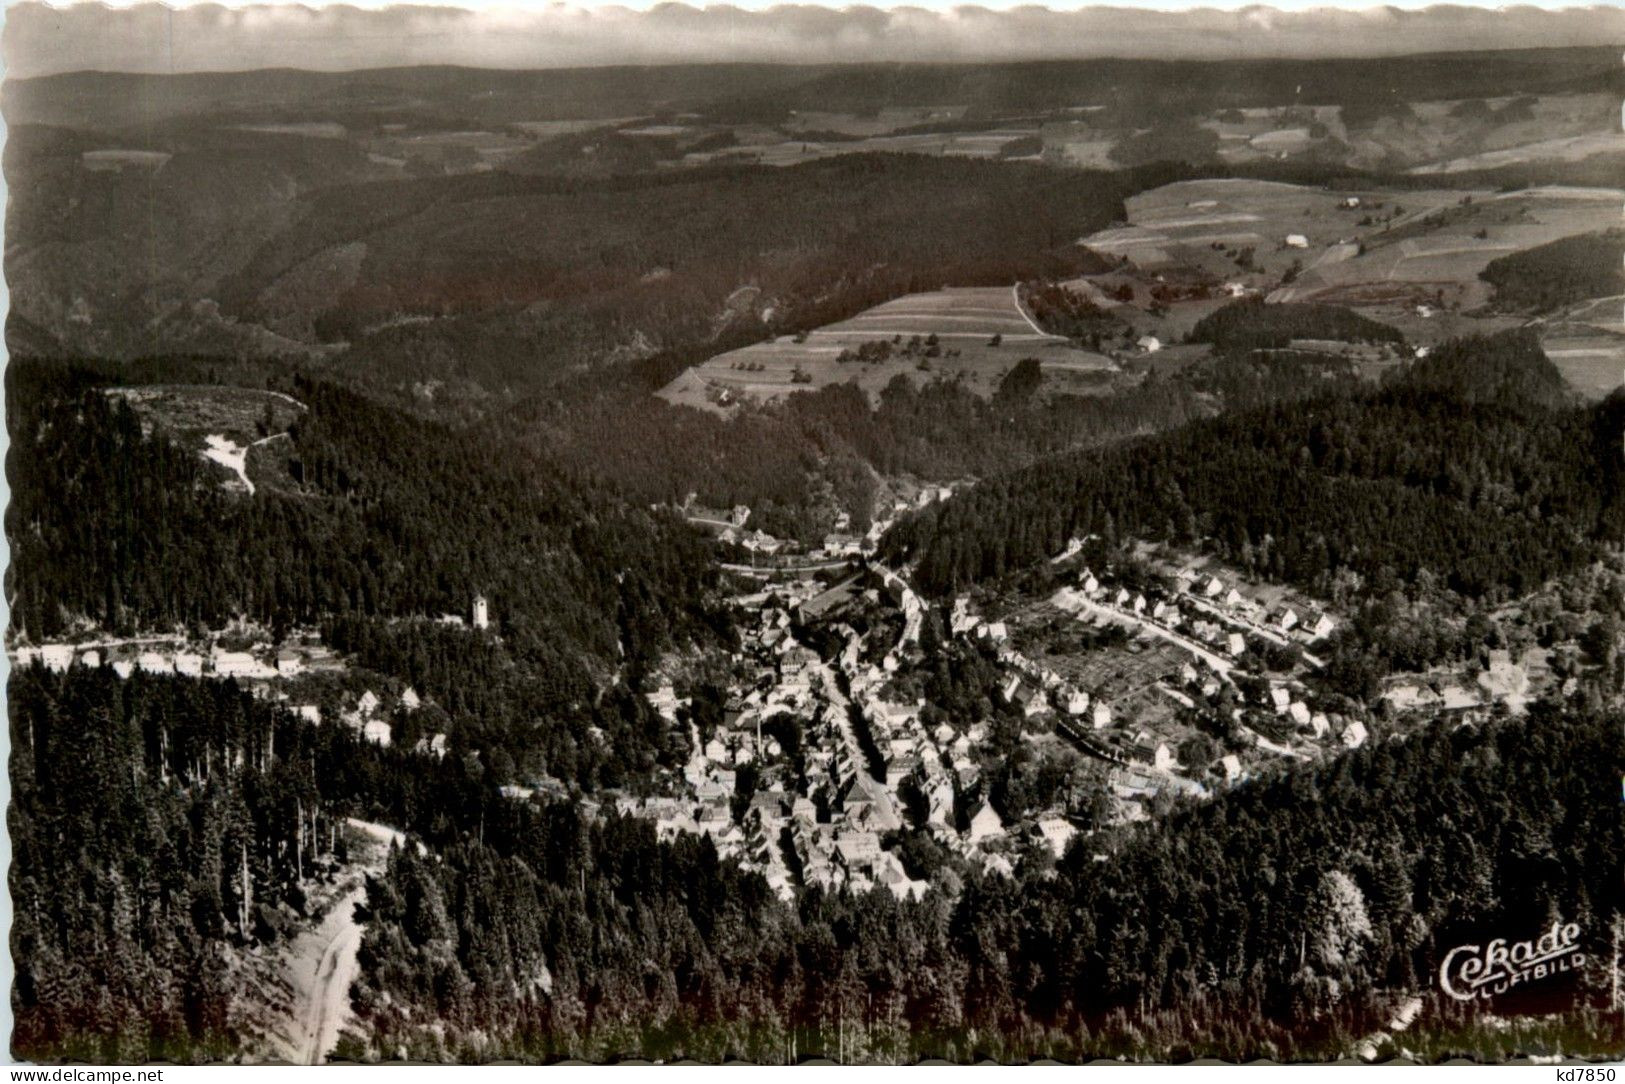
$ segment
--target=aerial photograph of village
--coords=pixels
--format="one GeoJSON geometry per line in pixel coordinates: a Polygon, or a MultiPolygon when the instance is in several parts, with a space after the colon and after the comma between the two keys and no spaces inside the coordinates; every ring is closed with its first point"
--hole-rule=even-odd
{"type": "Polygon", "coordinates": [[[1217,9],[533,8],[53,7],[30,0],[5,12],[6,539],[10,1060],[44,1065],[453,1064],[1605,1063],[1625,1053],[1625,132],[1625,14],[1616,8],[1217,9]]]}

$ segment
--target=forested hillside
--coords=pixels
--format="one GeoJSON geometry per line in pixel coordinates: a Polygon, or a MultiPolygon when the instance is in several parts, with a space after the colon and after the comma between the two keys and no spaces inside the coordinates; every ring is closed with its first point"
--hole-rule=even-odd
{"type": "Polygon", "coordinates": [[[147,434],[125,401],[86,381],[20,365],[12,369],[8,404],[14,441],[8,465],[13,494],[7,520],[13,542],[14,610],[19,627],[34,637],[54,635],[75,617],[86,616],[113,630],[191,623],[218,625],[239,615],[279,628],[337,613],[392,617],[464,612],[475,592],[491,595],[501,624],[559,636],[598,650],[614,650],[617,617],[648,621],[654,637],[689,624],[698,592],[709,574],[701,542],[681,524],[591,496],[547,470],[483,440],[478,431],[458,432],[405,417],[329,385],[301,382],[291,388],[308,407],[285,441],[265,446],[276,471],[251,501],[222,489],[204,462],[157,430],[147,434]]]}
{"type": "Polygon", "coordinates": [[[36,667],[13,671],[7,687],[10,728],[11,953],[18,970],[10,1001],[16,1022],[9,1049],[19,1059],[125,1063],[222,1059],[240,1051],[243,1037],[233,1032],[232,1000],[241,990],[232,950],[272,943],[305,907],[305,879],[332,856],[333,825],[357,796],[330,785],[332,766],[370,755],[347,728],[314,727],[228,683],[137,676],[119,681],[110,668],[54,675],[36,667]]]}
{"type": "Polygon", "coordinates": [[[1495,287],[1495,303],[1503,308],[1546,313],[1584,299],[1610,297],[1625,291],[1625,231],[1614,230],[1603,233],[1570,237],[1495,259],[1479,276],[1495,287]]]}
{"type": "MultiPolygon", "coordinates": [[[[571,402],[532,400],[511,415],[523,440],[584,478],[642,501],[679,501],[690,491],[716,507],[742,503],[754,509],[752,523],[784,537],[817,538],[827,529],[830,512],[821,498],[826,485],[859,520],[867,516],[878,476],[903,473],[944,481],[993,472],[1085,444],[1173,426],[1208,412],[1195,388],[1182,382],[1154,381],[1117,396],[1007,394],[990,401],[959,384],[940,380],[919,387],[901,374],[884,389],[875,407],[855,385],[835,385],[741,412],[728,420],[649,397],[612,392],[571,402]]],[[[1013,368],[1034,367],[1037,362],[1022,360],[1013,368]]]]}
{"type": "Polygon", "coordinates": [[[1216,350],[1227,352],[1286,347],[1294,339],[1319,339],[1358,342],[1404,342],[1404,337],[1397,329],[1362,316],[1341,306],[1306,303],[1266,304],[1261,296],[1231,303],[1198,321],[1189,335],[1190,342],[1212,343],[1216,350]]]}
{"type": "Polygon", "coordinates": [[[265,187],[242,180],[243,164],[281,151],[263,135],[235,132],[240,151],[214,133],[152,144],[170,157],[162,173],[87,173],[79,167],[87,139],[31,129],[7,162],[8,179],[27,199],[11,212],[20,234],[8,261],[27,287],[12,306],[56,356],[137,357],[166,350],[305,353],[312,360],[343,350],[334,377],[443,411],[473,411],[558,382],[585,367],[703,347],[713,352],[838,320],[910,290],[1007,282],[1087,270],[1095,258],[1072,242],[1122,216],[1124,197],[1185,175],[1168,165],[1115,173],[1062,170],[1043,165],[880,154],[846,156],[782,168],[734,165],[580,178],[499,171],[428,177],[358,177],[353,162],[316,160],[263,206],[251,197],[265,187]],[[173,190],[162,181],[172,173],[209,167],[208,183],[173,190]],[[91,291],[77,261],[87,252],[99,253],[91,291]]]}
{"type": "Polygon", "coordinates": [[[673,753],[647,705],[600,695],[611,673],[624,665],[634,681],[664,651],[729,635],[707,598],[715,574],[703,541],[685,524],[598,495],[475,431],[457,432],[414,420],[329,385],[301,382],[289,386],[308,407],[287,438],[265,444],[261,485],[252,498],[225,490],[208,464],[155,428],[148,434],[123,398],[107,395],[98,378],[22,364],[10,370],[11,583],[14,630],[39,642],[86,619],[105,630],[217,629],[239,617],[263,625],[275,639],[295,627],[325,624],[334,643],[370,668],[399,677],[444,700],[456,737],[469,748],[504,748],[513,766],[593,785],[643,772],[673,753]],[[495,635],[433,623],[443,613],[465,614],[477,592],[490,598],[495,635]],[[603,744],[588,736],[594,728],[617,739],[603,744]]]}
{"type": "MultiPolygon", "coordinates": [[[[897,525],[883,544],[889,557],[917,562],[917,585],[939,595],[1013,571],[1059,551],[1072,536],[1162,539],[1204,547],[1249,571],[1329,595],[1330,579],[1344,569],[1356,573],[1379,596],[1426,571],[1469,598],[1513,596],[1593,555],[1599,542],[1625,535],[1625,506],[1615,485],[1625,403],[1617,397],[1593,410],[1549,410],[1437,387],[1438,366],[1422,371],[1421,384],[1289,403],[1214,419],[1098,452],[1079,453],[1002,476],[897,525]]],[[[1444,359],[1469,352],[1500,386],[1528,355],[1526,337],[1516,334],[1447,347],[1444,359]]]]}
{"type": "Polygon", "coordinates": [[[1544,354],[1533,331],[1526,328],[1492,337],[1476,336],[1449,341],[1389,377],[1397,387],[1456,395],[1466,401],[1496,403],[1515,410],[1530,407],[1560,408],[1574,401],[1574,394],[1559,371],[1544,354]]]}
{"type": "Polygon", "coordinates": [[[626,392],[624,386],[528,400],[507,415],[517,439],[581,478],[641,501],[679,501],[693,491],[709,506],[749,505],[754,524],[782,536],[816,540],[828,529],[827,493],[862,521],[881,474],[944,482],[993,475],[1071,450],[1171,428],[1225,410],[1289,400],[1359,383],[1349,363],[1323,354],[1236,351],[1166,375],[1158,371],[1106,394],[1082,394],[1064,380],[1051,380],[1037,358],[1017,358],[990,398],[958,382],[938,379],[918,386],[904,374],[894,378],[872,406],[857,386],[833,385],[741,411],[727,419],[626,392]]]}
{"type": "MultiPolygon", "coordinates": [[[[589,825],[572,808],[513,805],[484,811],[483,832],[429,861],[403,851],[371,893],[358,1006],[374,1037],[351,1055],[432,1060],[666,1058],[781,1060],[821,1054],[855,1060],[1124,1056],[1180,1060],[1194,1052],[1237,1059],[1344,1057],[1356,1037],[1381,1027],[1394,997],[1426,988],[1445,950],[1485,936],[1540,932],[1556,914],[1580,924],[1589,946],[1604,946],[1625,854],[1613,780],[1625,763],[1617,718],[1541,709],[1530,721],[1451,731],[1441,726],[1402,744],[1377,744],[1318,768],[1304,768],[1127,832],[1102,863],[1078,845],[1051,872],[1044,861],[1023,864],[1014,880],[973,879],[958,897],[900,903],[882,889],[857,897],[810,891],[794,909],[718,861],[708,841],[658,844],[649,824],[613,818],[589,825]]],[[[1473,1022],[1472,1011],[1430,995],[1419,1030],[1466,1036],[1439,1042],[1438,1055],[1511,1056],[1515,1042],[1473,1022]]],[[[1551,1020],[1544,1042],[1584,1037],[1585,1049],[1619,1049],[1618,1018],[1582,1009],[1551,1020]]],[[[1600,972],[1547,989],[1546,1012],[1596,1003],[1600,972]]]]}

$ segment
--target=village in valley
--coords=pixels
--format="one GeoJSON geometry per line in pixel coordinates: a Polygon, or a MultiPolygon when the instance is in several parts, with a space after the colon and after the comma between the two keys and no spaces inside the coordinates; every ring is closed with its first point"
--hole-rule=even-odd
{"type": "MultiPolygon", "coordinates": [[[[571,800],[587,818],[616,813],[652,820],[660,837],[703,836],[786,898],[813,887],[918,898],[934,885],[951,894],[971,872],[1012,877],[1023,863],[1057,861],[1076,842],[1104,861],[1114,829],[1263,777],[1276,768],[1331,756],[1447,712],[1469,721],[1495,710],[1519,711],[1533,694],[1530,677],[1503,649],[1476,681],[1396,674],[1376,705],[1328,693],[1315,679],[1322,649],[1342,621],[1328,606],[1279,585],[1252,581],[1206,558],[1144,545],[1108,552],[1098,538],[1080,539],[1018,581],[932,605],[875,555],[877,541],[896,518],[952,496],[952,487],[920,487],[859,535],[844,517],[818,547],[804,548],[748,526],[749,508],[679,510],[714,539],[720,564],[738,592],[730,598],[740,642],[725,663],[726,683],[665,678],[643,693],[652,711],[687,738],[688,762],[633,792],[612,788],[589,797],[550,775],[501,785],[510,800],[571,800]]],[[[351,666],[312,629],[272,639],[248,626],[202,637],[174,634],[17,647],[12,664],[56,670],[106,666],[124,680],[135,674],[230,678],[315,724],[346,725],[367,741],[443,758],[449,748],[440,713],[410,686],[351,666]]],[[[500,636],[490,601],[480,594],[463,614],[419,618],[476,635],[500,636]]]]}
{"type": "MultiPolygon", "coordinates": [[[[1158,816],[1180,799],[1201,801],[1295,763],[1326,758],[1446,713],[1464,722],[1524,706],[1530,681],[1506,656],[1495,659],[1479,680],[1397,675],[1375,705],[1331,694],[1315,681],[1320,651],[1342,622],[1327,606],[1278,585],[1252,582],[1206,558],[1140,548],[1107,558],[1096,540],[1074,540],[1030,585],[960,596],[939,607],[920,597],[900,574],[874,559],[871,538],[834,534],[819,549],[737,578],[751,589],[732,598],[741,637],[727,689],[663,683],[645,694],[662,718],[690,733],[692,757],[667,794],[616,799],[620,812],[654,819],[662,838],[701,834],[788,899],[804,888],[888,891],[915,898],[934,885],[951,893],[970,871],[1011,877],[1023,862],[1059,860],[1075,842],[1104,860],[1116,827],[1158,816]],[[942,692],[944,667],[975,688],[964,697],[942,692]],[[851,547],[861,555],[832,568],[851,547]]],[[[738,510],[718,541],[743,537],[748,510],[738,510]]]]}
{"type": "MultiPolygon", "coordinates": [[[[934,886],[953,895],[967,875],[1014,876],[1023,863],[1057,861],[1076,844],[1104,862],[1117,828],[1264,778],[1278,768],[1336,755],[1447,714],[1465,722],[1524,707],[1554,675],[1541,646],[1492,651],[1475,676],[1393,674],[1372,704],[1329,693],[1317,677],[1325,647],[1345,620],[1322,602],[1185,551],[1142,544],[1108,550],[1098,538],[1080,539],[1016,580],[933,604],[876,556],[879,539],[901,517],[953,496],[954,486],[911,489],[860,534],[844,514],[820,544],[805,547],[750,526],[751,509],[706,510],[690,500],[676,511],[712,538],[731,596],[738,648],[720,664],[727,680],[700,680],[681,666],[642,692],[652,710],[687,741],[687,763],[638,787],[583,795],[553,776],[513,780],[499,787],[510,801],[568,800],[590,819],[614,812],[651,821],[660,837],[703,836],[786,898],[813,887],[918,898],[934,886]]],[[[231,679],[313,723],[346,726],[370,742],[443,758],[449,747],[444,714],[407,684],[354,666],[309,628],[280,637],[247,625],[204,635],[183,633],[15,647],[13,666],[110,668],[122,680],[136,674],[231,679]]],[[[492,602],[479,594],[465,612],[417,618],[474,635],[501,636],[492,602]]]]}

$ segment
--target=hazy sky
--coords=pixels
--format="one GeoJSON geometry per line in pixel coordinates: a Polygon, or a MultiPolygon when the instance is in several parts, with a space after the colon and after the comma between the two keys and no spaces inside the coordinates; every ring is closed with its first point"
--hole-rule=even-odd
{"type": "Polygon", "coordinates": [[[96,3],[56,7],[30,2],[7,6],[3,48],[9,76],[22,77],[84,69],[161,72],[289,67],[334,70],[430,63],[519,68],[746,60],[788,62],[1027,59],[1099,56],[1362,56],[1446,50],[1625,43],[1625,7],[1601,6],[1552,10],[1534,7],[1320,8],[1285,11],[1263,7],[1175,12],[1101,7],[1078,9],[953,7],[837,8],[805,5],[758,8],[662,4],[646,9],[556,4],[470,10],[453,7],[253,6],[229,8],[211,4],[174,9],[153,3],[114,9],[96,3]]]}

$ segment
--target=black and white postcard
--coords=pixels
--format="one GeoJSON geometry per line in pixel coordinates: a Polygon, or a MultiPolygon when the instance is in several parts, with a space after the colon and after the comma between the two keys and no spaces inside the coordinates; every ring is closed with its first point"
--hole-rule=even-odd
{"type": "Polygon", "coordinates": [[[612,1063],[1536,1062],[1625,1056],[1625,134],[1625,11],[1617,7],[1127,8],[102,6],[18,3],[4,13],[5,369],[11,1059],[35,1064],[612,1063]]]}

